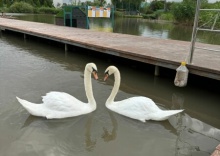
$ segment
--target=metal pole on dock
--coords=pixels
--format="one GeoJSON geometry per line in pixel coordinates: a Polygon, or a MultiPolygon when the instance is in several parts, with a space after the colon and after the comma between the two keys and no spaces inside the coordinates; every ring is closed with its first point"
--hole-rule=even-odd
{"type": "Polygon", "coordinates": [[[195,43],[196,39],[196,35],[198,30],[197,26],[198,28],[198,20],[200,11],[201,1],[202,0],[197,0],[196,12],[195,15],[194,24],[192,36],[191,41],[190,53],[189,58],[189,63],[192,63],[193,56],[195,43]]]}
{"type": "Polygon", "coordinates": [[[85,5],[86,15],[86,29],[89,29],[89,24],[88,11],[88,7],[89,6],[85,5]]]}
{"type": "Polygon", "coordinates": [[[112,28],[114,33],[114,14],[115,10],[114,9],[114,4],[111,8],[112,12],[111,10],[112,14],[112,18],[111,16],[112,22],[112,28]]]}

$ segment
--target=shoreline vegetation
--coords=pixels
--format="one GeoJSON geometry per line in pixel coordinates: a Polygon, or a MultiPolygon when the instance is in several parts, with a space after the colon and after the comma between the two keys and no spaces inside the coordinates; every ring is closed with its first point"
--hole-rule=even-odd
{"type": "MultiPolygon", "coordinates": [[[[160,21],[171,22],[174,24],[179,24],[187,26],[193,26],[196,4],[196,0],[184,0],[181,2],[174,2],[156,1],[156,0],[149,3],[138,2],[138,0],[131,0],[131,4],[129,1],[129,8],[127,3],[119,0],[112,0],[113,5],[115,6],[115,10],[114,14],[117,19],[117,17],[132,18],[140,18],[147,19],[150,21],[160,21]]],[[[29,0],[17,0],[9,4],[4,4],[2,0],[0,0],[0,16],[4,16],[4,13],[23,13],[46,14],[54,14],[58,16],[56,17],[61,17],[63,11],[62,8],[65,4],[54,7],[51,0],[39,0],[33,1],[29,0]]],[[[218,12],[212,11],[201,11],[199,18],[199,24],[206,24],[205,27],[211,27],[213,23],[208,21],[213,20],[218,12]]],[[[201,8],[212,9],[220,9],[220,2],[208,3],[208,0],[201,0],[202,4],[201,3],[201,8]]],[[[102,2],[105,6],[106,4],[101,0],[95,0],[95,2],[90,2],[88,1],[76,5],[102,6],[102,2]]],[[[220,18],[218,18],[216,22],[216,28],[220,28],[220,18]]],[[[107,4],[108,6],[111,4],[107,4]]]]}

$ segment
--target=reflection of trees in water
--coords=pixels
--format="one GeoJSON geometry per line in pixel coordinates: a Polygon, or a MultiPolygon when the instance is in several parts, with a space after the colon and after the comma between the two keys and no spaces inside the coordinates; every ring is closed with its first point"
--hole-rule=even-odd
{"type": "Polygon", "coordinates": [[[43,23],[55,24],[55,20],[53,15],[41,14],[37,14],[33,15],[33,14],[28,15],[30,14],[26,14],[24,15],[16,16],[16,18],[20,20],[31,21],[43,23]]]}
{"type": "Polygon", "coordinates": [[[171,28],[173,29],[170,29],[168,34],[168,38],[176,40],[189,41],[191,41],[192,31],[191,27],[181,26],[177,25],[176,27],[175,25],[171,28]]]}
{"type": "Polygon", "coordinates": [[[114,31],[116,33],[128,34],[141,36],[141,32],[139,30],[139,19],[127,18],[115,18],[115,22],[114,31]]]}
{"type": "Polygon", "coordinates": [[[197,36],[197,41],[200,42],[205,43],[209,42],[207,43],[212,44],[220,45],[220,33],[212,32],[202,31],[198,31],[197,36]]]}

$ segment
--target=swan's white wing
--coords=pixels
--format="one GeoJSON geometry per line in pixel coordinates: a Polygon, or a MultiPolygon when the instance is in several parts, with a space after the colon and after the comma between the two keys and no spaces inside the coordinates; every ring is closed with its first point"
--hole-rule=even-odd
{"type": "Polygon", "coordinates": [[[120,101],[114,102],[113,104],[109,104],[107,107],[112,110],[118,113],[126,116],[132,118],[137,119],[143,121],[148,120],[150,119],[150,115],[159,111],[161,111],[158,107],[151,99],[144,97],[134,97],[120,101]]]}
{"type": "Polygon", "coordinates": [[[136,119],[145,122],[145,120],[153,120],[160,121],[168,119],[170,116],[174,115],[183,111],[184,110],[162,110],[150,99],[146,97],[131,97],[133,98],[126,99],[121,101],[115,102],[112,104],[108,105],[108,108],[118,113],[134,119],[136,119]]]}
{"type": "Polygon", "coordinates": [[[42,98],[43,103],[48,109],[53,110],[67,112],[71,110],[79,110],[83,109],[83,107],[87,105],[74,97],[66,93],[62,92],[50,92],[45,95],[47,96],[43,96],[42,98]]]}

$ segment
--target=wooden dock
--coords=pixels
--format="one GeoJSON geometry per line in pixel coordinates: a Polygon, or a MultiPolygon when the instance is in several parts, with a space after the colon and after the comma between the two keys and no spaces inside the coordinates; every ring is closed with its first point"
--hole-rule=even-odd
{"type": "MultiPolygon", "coordinates": [[[[97,51],[99,52],[117,56],[155,65],[155,67],[163,67],[175,70],[180,64],[183,61],[188,57],[189,53],[190,46],[190,42],[162,39],[146,37],[129,35],[114,33],[101,32],[83,29],[60,26],[50,24],[31,22],[12,19],[0,18],[0,31],[12,31],[21,33],[25,35],[30,35],[51,40],[57,41],[64,44],[67,50],[68,45],[72,45],[97,51]]],[[[194,53],[193,60],[192,64],[187,64],[190,73],[218,80],[220,80],[220,52],[202,50],[196,49],[194,53]]],[[[200,47],[220,50],[220,45],[214,45],[198,43],[196,45],[200,47]]]]}

